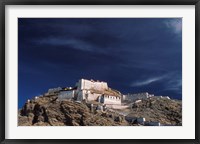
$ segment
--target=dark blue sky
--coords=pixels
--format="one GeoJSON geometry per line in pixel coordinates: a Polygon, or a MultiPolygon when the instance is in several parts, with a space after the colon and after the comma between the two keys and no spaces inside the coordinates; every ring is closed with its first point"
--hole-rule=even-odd
{"type": "Polygon", "coordinates": [[[107,82],[110,87],[118,90],[125,94],[129,93],[146,92],[152,93],[156,95],[167,95],[173,98],[182,99],[182,19],[174,18],[85,18],[67,18],[63,19],[31,18],[18,18],[18,36],[19,40],[18,55],[18,83],[19,89],[18,93],[19,99],[19,108],[23,105],[27,99],[45,92],[50,88],[61,86],[74,86],[77,81],[81,78],[98,80],[107,82]]]}

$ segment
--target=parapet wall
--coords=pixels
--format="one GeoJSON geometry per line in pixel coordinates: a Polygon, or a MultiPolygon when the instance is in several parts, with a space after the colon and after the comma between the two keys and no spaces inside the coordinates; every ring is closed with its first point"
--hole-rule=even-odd
{"type": "Polygon", "coordinates": [[[119,97],[112,96],[110,96],[114,98],[106,97],[104,97],[104,104],[108,104],[121,105],[121,99],[119,97]]]}
{"type": "Polygon", "coordinates": [[[146,99],[155,95],[150,95],[149,93],[145,92],[145,93],[131,94],[123,95],[123,100],[134,101],[141,99],[146,99]]]}

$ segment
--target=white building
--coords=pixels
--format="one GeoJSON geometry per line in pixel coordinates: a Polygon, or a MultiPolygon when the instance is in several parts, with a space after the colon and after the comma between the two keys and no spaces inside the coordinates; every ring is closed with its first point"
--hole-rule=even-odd
{"type": "Polygon", "coordinates": [[[106,82],[93,81],[93,80],[80,79],[76,84],[77,88],[80,90],[87,90],[92,89],[100,91],[104,91],[104,90],[108,89],[108,86],[106,82]]]}
{"type": "Polygon", "coordinates": [[[96,101],[104,104],[111,105],[121,105],[121,94],[119,91],[109,88],[106,82],[95,81],[91,80],[81,79],[76,83],[75,88],[60,91],[58,95],[58,100],[68,99],[72,99],[73,98],[79,101],[80,101],[84,100],[88,102],[91,101],[96,101]]]}
{"type": "Polygon", "coordinates": [[[89,101],[97,101],[101,103],[108,104],[121,104],[121,93],[108,87],[107,83],[105,82],[96,81],[90,80],[81,79],[82,80],[78,80],[80,81],[76,83],[77,89],[76,93],[77,97],[77,100],[80,101],[84,100],[89,101]]]}

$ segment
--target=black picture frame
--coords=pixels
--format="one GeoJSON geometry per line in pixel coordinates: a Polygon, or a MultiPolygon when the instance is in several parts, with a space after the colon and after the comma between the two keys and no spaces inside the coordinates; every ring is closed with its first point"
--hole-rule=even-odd
{"type": "Polygon", "coordinates": [[[200,68],[199,64],[200,58],[200,50],[199,52],[200,46],[200,0],[94,0],[55,0],[1,0],[0,5],[1,12],[0,21],[1,28],[0,29],[0,70],[1,68],[0,75],[0,104],[0,142],[3,143],[38,143],[38,144],[42,143],[46,143],[50,144],[55,143],[68,143],[72,144],[77,143],[98,143],[96,144],[105,143],[103,144],[112,143],[123,143],[128,144],[137,143],[142,144],[146,143],[159,144],[161,143],[166,144],[199,144],[200,142],[199,132],[200,128],[199,123],[200,120],[199,115],[200,106],[199,91],[198,87],[199,85],[199,76],[200,68]],[[5,68],[5,55],[6,57],[5,50],[5,9],[6,5],[195,5],[195,139],[126,139],[116,140],[112,139],[108,140],[104,139],[99,140],[95,139],[85,140],[78,140],[66,139],[68,140],[61,139],[57,140],[57,139],[52,140],[48,139],[38,140],[40,139],[31,139],[27,140],[19,139],[5,139],[5,96],[6,98],[5,91],[5,75],[6,77],[5,68]]]}

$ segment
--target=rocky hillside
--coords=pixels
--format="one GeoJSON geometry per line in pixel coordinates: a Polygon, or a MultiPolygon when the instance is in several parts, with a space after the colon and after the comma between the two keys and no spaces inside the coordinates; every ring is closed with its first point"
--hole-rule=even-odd
{"type": "Polygon", "coordinates": [[[139,125],[134,121],[130,122],[126,121],[126,117],[123,116],[118,113],[130,113],[126,116],[131,117],[144,117],[148,121],[157,121],[163,124],[176,125],[181,125],[182,115],[182,105],[181,101],[175,100],[170,100],[163,98],[154,98],[143,100],[137,103],[130,104],[130,108],[123,110],[116,110],[116,114],[110,111],[104,111],[104,112],[97,110],[91,111],[90,105],[83,102],[81,103],[70,100],[58,101],[56,96],[52,96],[50,97],[40,97],[36,99],[28,101],[18,113],[18,125],[21,126],[118,126],[139,125]]]}
{"type": "Polygon", "coordinates": [[[153,98],[143,100],[137,103],[132,104],[132,108],[128,116],[139,117],[143,117],[147,120],[145,121],[154,122],[160,122],[161,124],[168,125],[182,125],[182,101],[178,100],[166,99],[168,98],[162,97],[151,97],[153,98]]]}
{"type": "Polygon", "coordinates": [[[128,123],[122,118],[124,117],[118,116],[113,114],[103,113],[99,111],[91,112],[90,108],[85,104],[67,100],[63,101],[58,101],[57,102],[56,97],[39,97],[38,99],[27,102],[21,110],[19,110],[18,121],[18,125],[21,126],[111,126],[124,125],[128,125],[128,123]]]}

